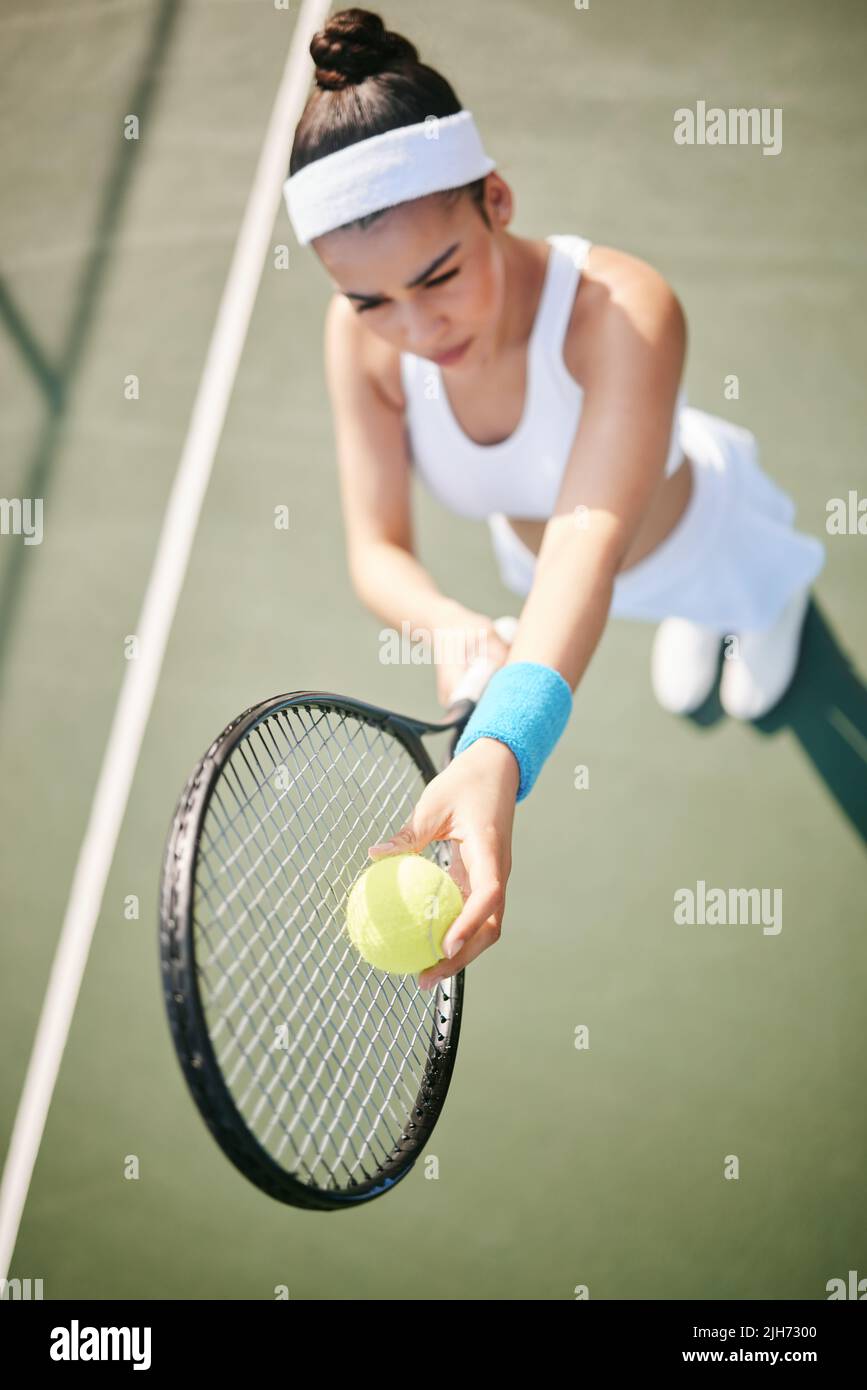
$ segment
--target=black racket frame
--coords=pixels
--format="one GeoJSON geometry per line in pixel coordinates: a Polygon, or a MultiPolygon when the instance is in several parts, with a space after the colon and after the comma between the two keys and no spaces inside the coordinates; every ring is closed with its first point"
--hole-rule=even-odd
{"type": "Polygon", "coordinates": [[[159,902],[159,952],[164,998],[175,1048],[192,1098],[215,1140],[233,1165],[262,1191],[279,1201],[308,1210],[335,1211],[361,1206],[389,1191],[413,1169],[441,1114],[453,1072],[459,1038],[464,988],[464,971],[438,983],[431,1009],[431,1032],[424,1075],[399,1140],[374,1176],[345,1193],[313,1188],[282,1168],[247,1128],[224,1081],[209,1035],[197,980],[193,926],[193,895],[200,833],[214,789],[230,756],[239,744],[259,724],[280,711],[298,705],[311,705],[366,721],[398,738],[428,783],[438,772],[421,738],[429,734],[451,733],[441,767],[446,766],[475,704],[466,699],[450,707],[443,721],[434,723],[399,715],[377,706],[329,692],[299,691],[260,701],[235,718],[212,743],[190,775],[177,804],[164,852],[159,902]]]}

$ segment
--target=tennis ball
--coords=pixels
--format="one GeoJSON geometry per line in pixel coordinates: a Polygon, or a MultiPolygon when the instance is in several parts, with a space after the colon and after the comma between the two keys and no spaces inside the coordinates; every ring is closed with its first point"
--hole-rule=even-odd
{"type": "Polygon", "coordinates": [[[403,853],[382,858],[367,868],[355,882],[349,894],[347,906],[347,928],[350,939],[362,958],[379,970],[395,974],[419,973],[443,959],[442,942],[444,935],[463,907],[463,898],[455,881],[436,863],[416,853],[403,853]]]}

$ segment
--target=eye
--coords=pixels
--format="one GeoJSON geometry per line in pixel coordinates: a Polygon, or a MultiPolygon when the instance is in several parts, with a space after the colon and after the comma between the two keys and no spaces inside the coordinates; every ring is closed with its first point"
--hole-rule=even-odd
{"type": "Polygon", "coordinates": [[[447,281],[459,273],[459,268],[455,268],[440,276],[425,282],[425,288],[437,286],[447,281]]]}
{"type": "MultiPolygon", "coordinates": [[[[459,273],[460,267],[450,270],[439,276],[429,280],[424,283],[423,288],[427,288],[436,287],[448,281],[459,273]]],[[[388,301],[383,299],[354,305],[356,312],[360,314],[380,307],[388,301]]]]}

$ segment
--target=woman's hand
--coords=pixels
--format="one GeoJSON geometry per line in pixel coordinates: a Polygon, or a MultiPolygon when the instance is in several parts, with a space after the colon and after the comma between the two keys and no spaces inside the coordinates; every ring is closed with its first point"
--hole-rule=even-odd
{"type": "Polygon", "coordinates": [[[418,976],[419,987],[428,988],[458,972],[499,939],[505,903],[505,888],[511,869],[511,838],[520,773],[515,757],[506,745],[490,738],[479,738],[459,755],[426,786],[408,822],[387,842],[368,849],[372,860],[396,853],[418,852],[435,839],[455,841],[451,872],[465,900],[463,909],[444,936],[443,949],[447,957],[418,976]]]}
{"type": "Polygon", "coordinates": [[[509,645],[497,632],[493,620],[483,615],[466,610],[463,619],[448,630],[450,641],[446,645],[451,648],[452,658],[436,663],[437,698],[444,708],[448,708],[452,694],[459,682],[477,659],[483,657],[495,669],[505,664],[509,651],[509,645]],[[462,634],[465,639],[463,644],[458,640],[462,634]]]}

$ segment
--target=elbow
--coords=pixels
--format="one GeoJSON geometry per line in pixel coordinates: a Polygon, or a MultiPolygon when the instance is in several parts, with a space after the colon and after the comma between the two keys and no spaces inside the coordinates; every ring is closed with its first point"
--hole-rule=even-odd
{"type": "Polygon", "coordinates": [[[353,554],[349,558],[348,569],[350,582],[354,595],[364,607],[371,608],[370,574],[368,565],[363,555],[353,554]]]}
{"type": "Polygon", "coordinates": [[[381,586],[377,581],[382,555],[377,541],[366,540],[351,544],[348,553],[348,570],[351,586],[355,595],[361,604],[371,612],[378,616],[381,597],[381,586]]]}
{"type": "Polygon", "coordinates": [[[686,360],[688,344],[688,328],[686,316],[680,300],[673,290],[669,289],[666,297],[662,320],[661,338],[669,347],[677,369],[677,390],[681,380],[686,360]]]}
{"type": "Polygon", "coordinates": [[[355,595],[362,603],[366,602],[366,593],[369,574],[368,549],[367,545],[347,534],[345,554],[346,567],[351,587],[355,595]]]}

